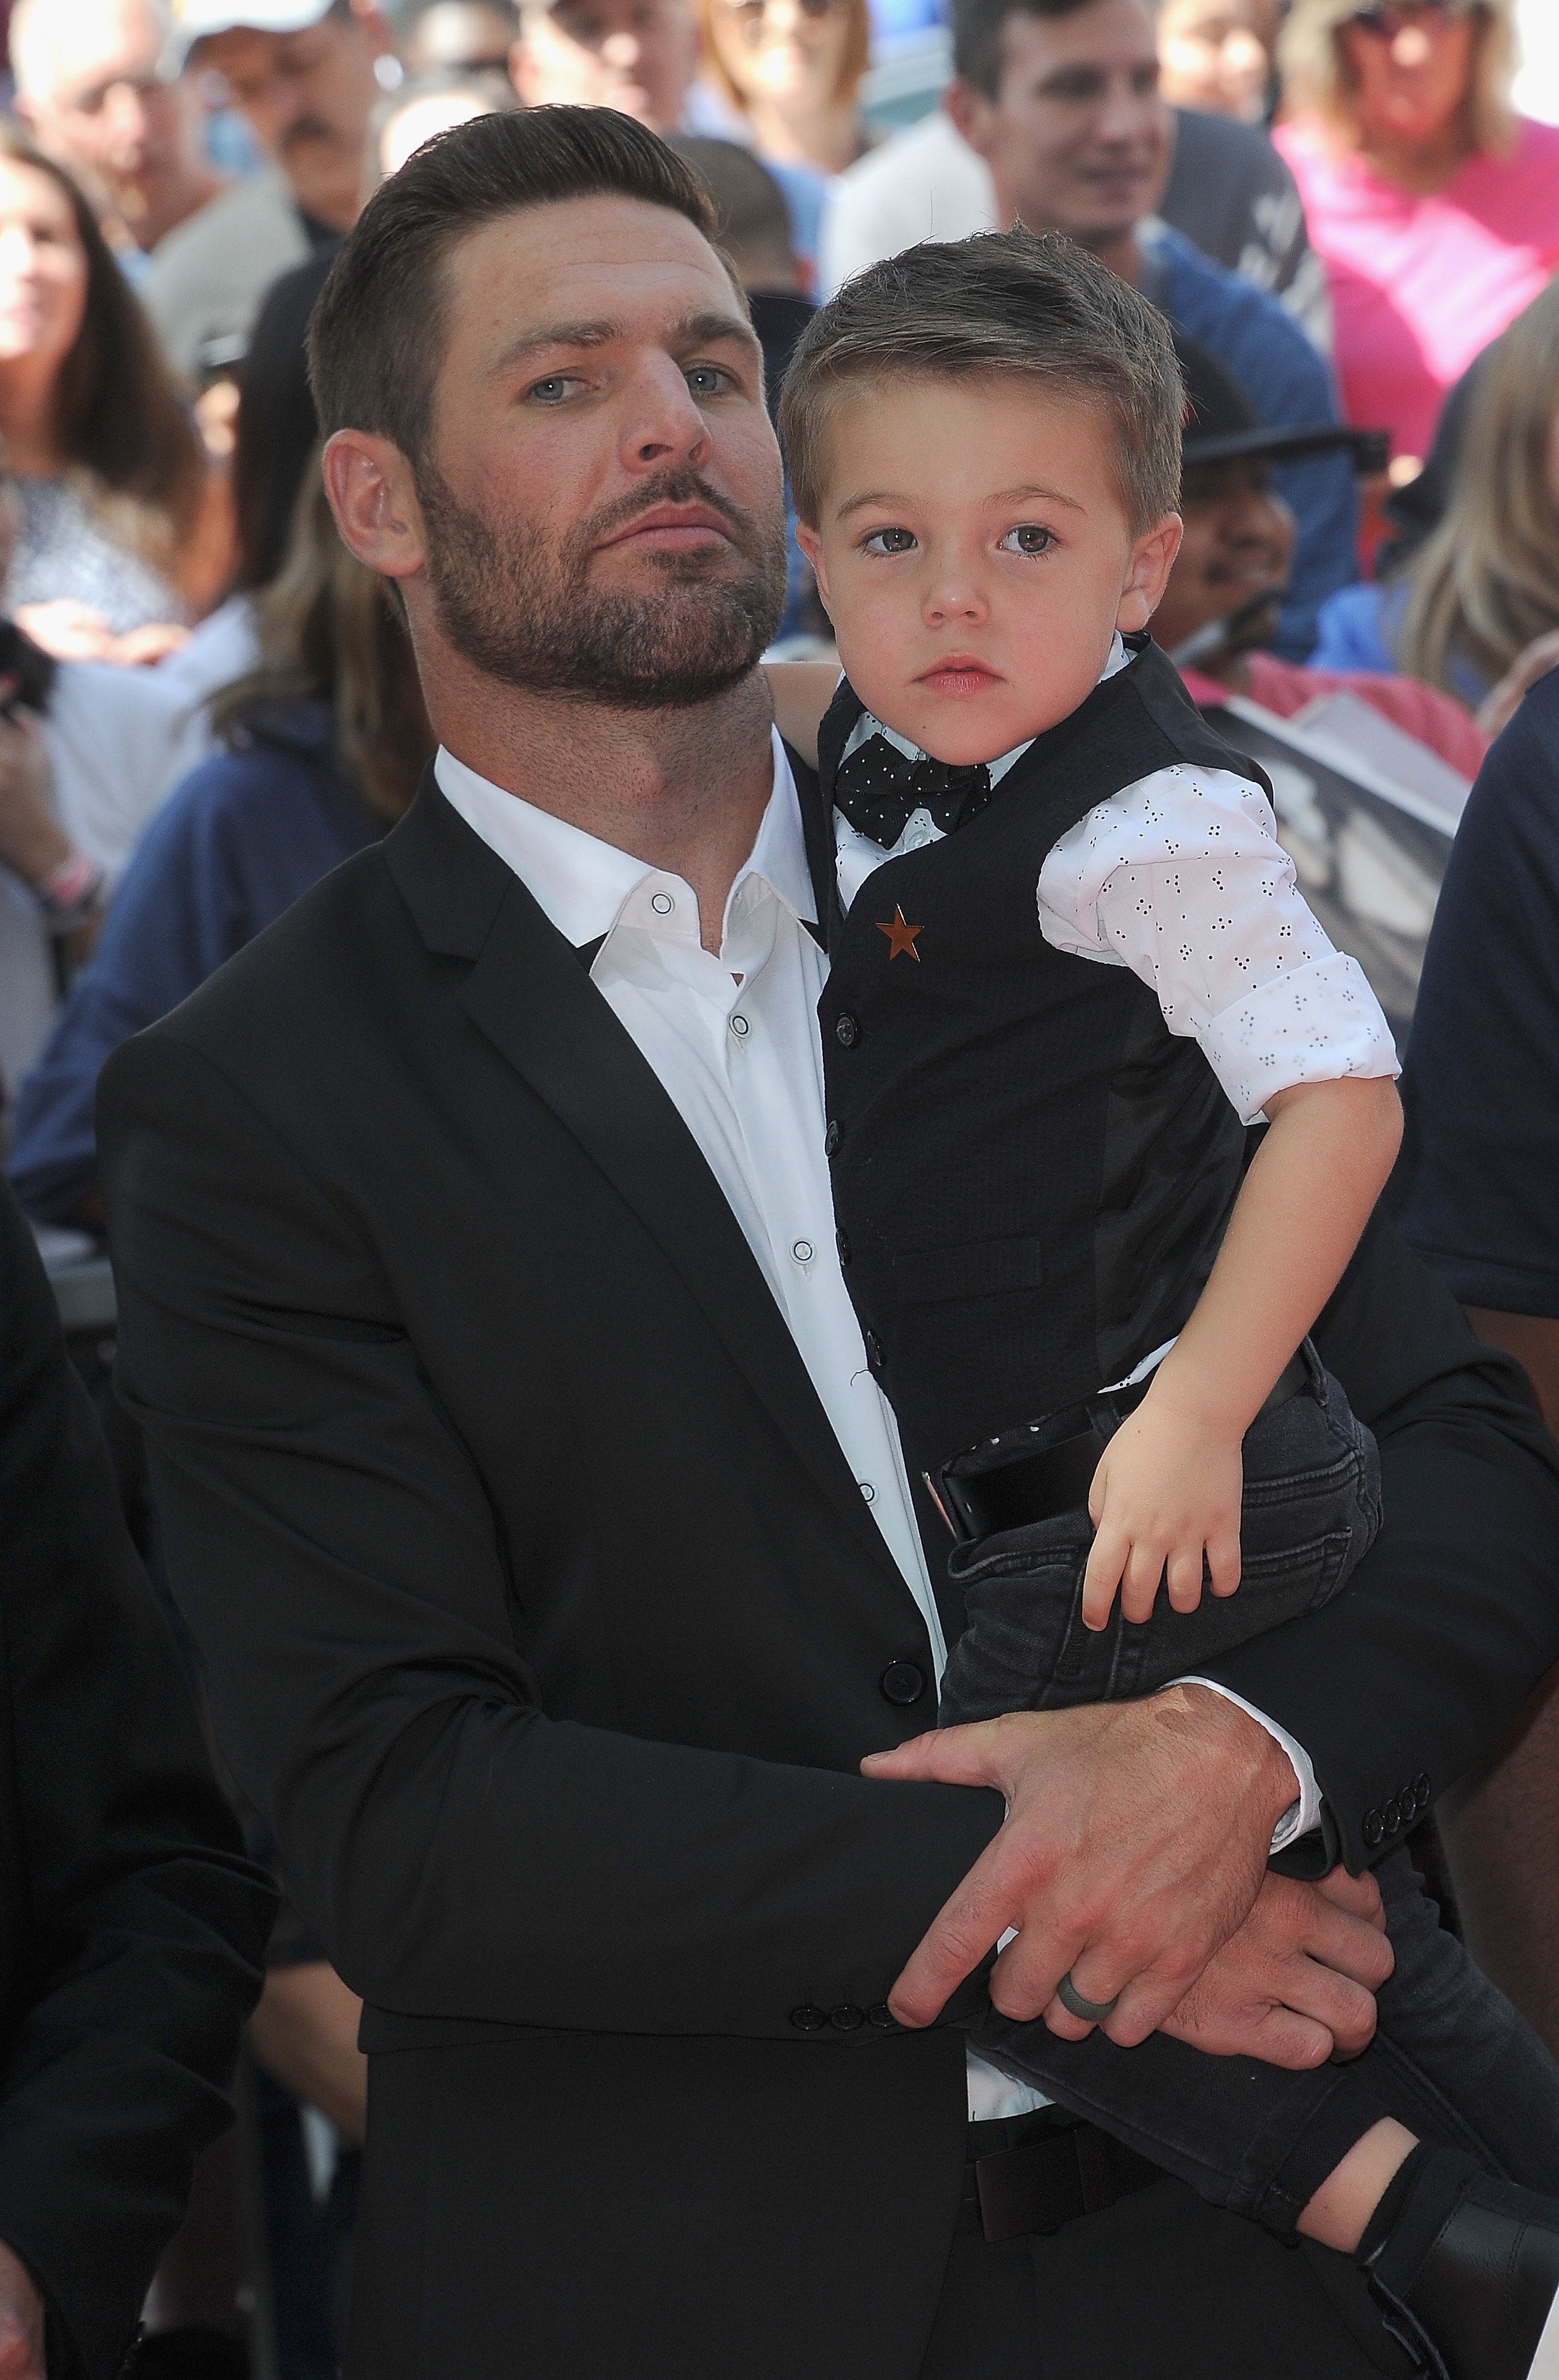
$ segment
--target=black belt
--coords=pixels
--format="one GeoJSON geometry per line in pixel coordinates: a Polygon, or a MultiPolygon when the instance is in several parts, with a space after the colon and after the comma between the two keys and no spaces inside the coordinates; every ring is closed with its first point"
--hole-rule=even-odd
{"type": "MultiPolygon", "coordinates": [[[[1015,1443],[1010,1452],[997,1451],[986,1463],[982,1450],[961,1455],[937,1473],[925,1475],[925,1484],[955,1538],[963,1542],[1045,1521],[1086,1505],[1094,1472],[1109,1440],[1122,1421],[1144,1401],[1156,1373],[1137,1383],[1097,1395],[1033,1425],[1028,1434],[1044,1441],[1033,1449],[1015,1443]],[[980,1468],[962,1468],[973,1460],[980,1468]]],[[[1258,1418],[1281,1405],[1310,1382],[1310,1369],[1303,1349],[1291,1358],[1263,1403],[1258,1418]]]]}
{"type": "Polygon", "coordinates": [[[960,2228],[978,2229],[993,2243],[1034,2234],[1048,2233],[1082,2216],[1103,2211],[1120,2199],[1166,2178],[1159,2168],[1092,2123],[1082,2122],[1062,2131],[972,2158],[967,2167],[960,2228]]]}

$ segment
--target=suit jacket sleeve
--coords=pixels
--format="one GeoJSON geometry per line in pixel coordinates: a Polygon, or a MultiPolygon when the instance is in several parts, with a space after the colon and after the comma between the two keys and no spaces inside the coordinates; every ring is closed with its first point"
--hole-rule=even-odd
{"type": "MultiPolygon", "coordinates": [[[[507,1557],[481,1477],[402,1333],[383,1325],[384,1297],[366,1229],[324,1192],[210,1060],[167,1026],[117,1052],[104,1075],[98,1122],[120,1296],[120,1390],[145,1429],[174,1583],[206,1653],[218,1736],[241,1781],[272,1824],[291,1892],[347,1982],[378,2010],[405,2017],[642,2033],[794,2036],[792,2008],[880,2003],[912,1948],[1002,1820],[999,1796],[940,1787],[895,1785],[550,1718],[515,1645],[507,1557]]],[[[572,1559],[566,1519],[553,1546],[516,1548],[517,1563],[572,1559]]],[[[674,1494],[645,1527],[674,1527],[674,1494]]]]}
{"type": "Polygon", "coordinates": [[[50,1292],[27,1228],[8,1191],[0,1190],[0,1897],[6,1936],[4,2066],[0,2075],[0,2231],[34,2274],[49,2310],[50,2373],[111,2380],[127,2349],[157,2258],[183,2217],[194,2155],[232,2120],[225,2095],[243,2019],[257,1997],[274,1890],[243,1857],[236,1828],[212,1778],[175,1649],[123,1525],[105,1451],[84,1391],[68,1364],[50,1292]]]}
{"type": "Polygon", "coordinates": [[[1279,1864],[1310,1874],[1341,1858],[1355,1874],[1386,1852],[1426,1792],[1440,1793],[1501,1738],[1539,1681],[1559,1659],[1559,1449],[1544,1428],[1521,1366],[1474,1339],[1452,1296],[1383,1220],[1376,1219],[1314,1332],[1319,1351],[1376,1436],[1382,1454],[1384,1518],[1379,1537],[1345,1590],[1328,1606],[1207,1664],[1207,1671],[1279,1721],[1310,1751],[1325,1801],[1323,1840],[1311,1838],[1279,1864]]]}

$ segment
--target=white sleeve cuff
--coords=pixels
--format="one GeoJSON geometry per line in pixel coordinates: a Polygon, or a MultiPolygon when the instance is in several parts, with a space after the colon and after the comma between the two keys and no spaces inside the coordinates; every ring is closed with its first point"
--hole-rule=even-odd
{"type": "Polygon", "coordinates": [[[1270,1096],[1299,1084],[1350,1078],[1394,1078],[1401,1070],[1390,1029],[1361,968],[1351,956],[1335,952],[1257,985],[1207,1022],[1197,1037],[1220,1086],[1247,1125],[1258,1120],[1270,1096]]]}
{"type": "Polygon", "coordinates": [[[1202,1686],[1236,1705],[1266,1730],[1287,1755],[1293,1768],[1298,1791],[1295,1802],[1283,1813],[1274,1829],[1268,1856],[1287,1848],[1320,1825],[1321,1795],[1312,1763],[1305,1749],[1271,1718],[1227,1687],[1209,1678],[1190,1675],[1170,1682],[1202,1686]]]}

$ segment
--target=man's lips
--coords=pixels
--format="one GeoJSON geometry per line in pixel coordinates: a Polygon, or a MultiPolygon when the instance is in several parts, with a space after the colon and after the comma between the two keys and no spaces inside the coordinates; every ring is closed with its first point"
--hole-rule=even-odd
{"type": "Polygon", "coordinates": [[[677,552],[718,542],[733,542],[728,522],[712,507],[701,504],[685,505],[663,504],[654,508],[599,542],[597,552],[626,549],[677,552]]]}

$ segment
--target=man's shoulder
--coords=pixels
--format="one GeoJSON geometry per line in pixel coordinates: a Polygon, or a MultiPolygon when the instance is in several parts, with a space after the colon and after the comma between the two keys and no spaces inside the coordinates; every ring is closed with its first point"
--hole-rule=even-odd
{"type": "Polygon", "coordinates": [[[1156,227],[1151,241],[1164,269],[1163,305],[1176,328],[1213,348],[1231,370],[1266,421],[1320,422],[1336,418],[1326,363],[1277,300],[1208,256],[1169,225],[1156,227]]]}
{"type": "Polygon", "coordinates": [[[1199,110],[1176,108],[1177,160],[1198,177],[1216,176],[1221,184],[1237,183],[1241,199],[1294,189],[1293,174],[1263,128],[1231,117],[1199,110]]]}
{"type": "Polygon", "coordinates": [[[235,182],[182,224],[164,235],[151,258],[151,285],[155,286],[171,277],[228,258],[248,241],[268,236],[276,246],[287,249],[290,259],[304,260],[309,248],[290,187],[279,173],[264,172],[235,182]]]}
{"type": "Polygon", "coordinates": [[[203,339],[224,331],[247,328],[270,284],[309,255],[309,243],[287,182],[278,173],[265,173],[233,185],[156,246],[141,295],[170,360],[180,370],[195,369],[203,339]]]}

